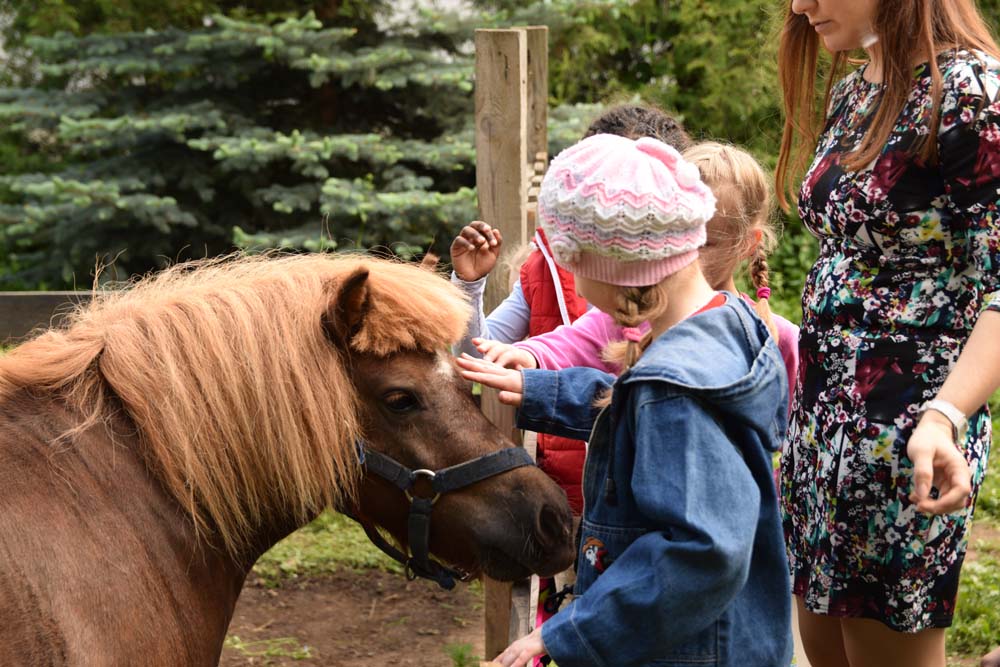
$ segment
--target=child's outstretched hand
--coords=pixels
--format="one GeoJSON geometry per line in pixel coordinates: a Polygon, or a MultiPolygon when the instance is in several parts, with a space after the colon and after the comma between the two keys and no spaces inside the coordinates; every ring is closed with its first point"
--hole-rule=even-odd
{"type": "Polygon", "coordinates": [[[523,381],[520,371],[503,368],[490,362],[472,357],[464,353],[455,360],[461,369],[462,376],[467,380],[500,390],[497,398],[503,403],[515,406],[521,406],[523,395],[523,381]]]}
{"type": "Polygon", "coordinates": [[[509,344],[493,340],[480,338],[472,338],[472,343],[482,355],[484,359],[502,367],[516,370],[537,368],[537,359],[529,352],[509,344]]]}
{"type": "Polygon", "coordinates": [[[505,651],[495,658],[494,662],[505,667],[524,667],[530,664],[534,657],[545,653],[545,648],[541,636],[541,627],[539,626],[529,634],[513,642],[505,651]]]}
{"type": "Polygon", "coordinates": [[[453,268],[457,276],[462,280],[468,282],[473,282],[487,275],[494,267],[499,256],[502,245],[502,237],[500,231],[481,221],[474,221],[462,228],[460,234],[456,236],[451,245],[450,251],[453,268]]]}

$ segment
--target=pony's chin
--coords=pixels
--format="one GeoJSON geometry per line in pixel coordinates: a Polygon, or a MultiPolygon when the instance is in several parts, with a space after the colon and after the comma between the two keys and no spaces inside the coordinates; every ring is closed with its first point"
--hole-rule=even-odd
{"type": "Polygon", "coordinates": [[[518,563],[511,561],[507,556],[501,556],[482,567],[482,572],[491,578],[500,581],[515,581],[527,578],[534,572],[532,570],[518,563]]]}
{"type": "Polygon", "coordinates": [[[532,564],[526,564],[499,549],[493,548],[488,548],[481,553],[480,566],[481,571],[491,578],[501,581],[514,581],[523,579],[535,574],[542,576],[552,576],[563,571],[565,567],[553,566],[552,562],[532,564]]]}

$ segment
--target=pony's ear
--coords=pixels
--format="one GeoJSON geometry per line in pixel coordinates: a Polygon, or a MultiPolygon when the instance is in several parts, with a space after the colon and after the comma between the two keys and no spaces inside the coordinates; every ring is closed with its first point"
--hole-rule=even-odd
{"type": "Polygon", "coordinates": [[[364,319],[370,307],[370,292],[367,284],[369,273],[368,268],[358,268],[334,288],[332,298],[322,318],[324,329],[334,342],[346,347],[362,327],[364,319]]]}
{"type": "Polygon", "coordinates": [[[440,260],[440,257],[429,249],[419,263],[420,267],[432,271],[436,271],[438,265],[440,260]]]}

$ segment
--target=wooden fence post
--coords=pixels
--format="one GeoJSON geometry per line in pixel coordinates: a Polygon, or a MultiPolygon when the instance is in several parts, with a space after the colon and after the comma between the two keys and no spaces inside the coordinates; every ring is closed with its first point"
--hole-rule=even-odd
{"type": "Polygon", "coordinates": [[[539,188],[547,165],[548,155],[548,140],[547,133],[548,111],[548,26],[532,26],[526,28],[528,65],[528,112],[529,116],[527,146],[527,221],[529,237],[533,237],[536,224],[536,207],[539,188]]]}
{"type": "Polygon", "coordinates": [[[527,157],[532,166],[531,171],[537,172],[536,161],[544,162],[541,168],[544,172],[544,163],[547,159],[548,145],[547,133],[548,103],[548,26],[532,26],[526,28],[528,67],[528,111],[529,115],[527,157]]]}
{"type": "MultiPolygon", "coordinates": [[[[501,258],[528,240],[527,218],[528,154],[528,74],[527,35],[523,29],[477,30],[475,34],[476,66],[475,100],[477,187],[480,218],[501,232],[505,240],[501,258]]],[[[508,645],[516,624],[512,616],[512,585],[484,578],[485,653],[491,659],[508,645]]],[[[483,388],[482,411],[502,431],[519,442],[519,434],[514,427],[513,410],[500,404],[494,391],[483,388]]],[[[509,291],[501,280],[488,281],[484,302],[487,312],[496,307],[507,295],[509,291]]]]}
{"type": "MultiPolygon", "coordinates": [[[[476,181],[480,216],[484,221],[500,230],[504,237],[503,254],[507,253],[528,239],[526,218],[527,116],[527,38],[524,29],[505,29],[501,30],[475,30],[476,63],[475,111],[476,123],[476,181]]],[[[504,300],[509,291],[502,281],[492,280],[487,283],[484,306],[488,312],[504,300]]]]}
{"type": "MultiPolygon", "coordinates": [[[[505,241],[503,255],[530,241],[534,234],[534,202],[547,160],[548,51],[548,27],[539,26],[499,30],[477,30],[475,38],[476,62],[475,116],[476,120],[477,186],[481,219],[502,232],[505,241]]],[[[490,658],[502,651],[509,643],[532,629],[538,594],[537,577],[510,585],[485,578],[485,657],[490,658]]],[[[495,392],[484,388],[482,404],[484,415],[518,443],[521,435],[514,427],[514,410],[499,403],[495,392]]],[[[498,280],[488,282],[484,302],[487,312],[496,307],[509,293],[508,285],[498,280]]]]}
{"type": "MultiPolygon", "coordinates": [[[[475,98],[477,187],[480,218],[502,232],[505,241],[501,257],[527,240],[526,190],[527,144],[527,38],[524,30],[506,29],[502,30],[477,30],[475,34],[476,66],[475,98]]],[[[510,584],[484,578],[485,651],[487,659],[495,656],[508,645],[510,637],[512,588],[510,584]]],[[[512,410],[500,404],[495,391],[483,388],[482,411],[502,431],[519,441],[512,410]]],[[[508,291],[501,281],[488,281],[484,302],[487,312],[496,307],[506,296],[508,291]]]]}

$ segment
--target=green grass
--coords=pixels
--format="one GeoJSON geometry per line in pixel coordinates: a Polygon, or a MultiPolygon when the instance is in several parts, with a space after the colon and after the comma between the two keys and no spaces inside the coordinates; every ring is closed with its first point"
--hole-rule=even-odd
{"type": "Polygon", "coordinates": [[[947,641],[949,652],[961,656],[980,656],[997,647],[1000,642],[1000,545],[996,545],[989,555],[982,555],[974,562],[963,565],[958,603],[953,626],[948,630],[947,641]]]}
{"type": "MultiPolygon", "coordinates": [[[[995,520],[1000,520],[1000,455],[995,450],[991,455],[986,475],[979,493],[976,509],[976,519],[983,518],[991,518],[995,520]]],[[[1000,431],[994,426],[994,437],[1000,437],[1000,431]]]]}
{"type": "Polygon", "coordinates": [[[269,585],[275,585],[283,580],[305,576],[335,572],[343,568],[364,569],[379,569],[391,572],[402,573],[402,567],[379,551],[371,542],[358,524],[342,515],[327,510],[311,523],[284,539],[263,555],[254,566],[254,572],[269,585]]]}
{"type": "Polygon", "coordinates": [[[261,657],[265,658],[261,664],[272,664],[268,658],[277,657],[291,658],[295,660],[302,660],[314,657],[310,647],[302,644],[297,638],[288,637],[249,641],[245,641],[235,635],[228,635],[225,640],[224,646],[238,652],[244,656],[254,658],[261,657]]]}
{"type": "Polygon", "coordinates": [[[452,660],[451,667],[474,667],[478,666],[482,658],[474,655],[472,646],[468,644],[447,644],[444,648],[444,653],[452,660]]]}
{"type": "MultiPolygon", "coordinates": [[[[991,454],[986,475],[977,500],[976,511],[976,517],[990,517],[1000,521],[1000,457],[994,449],[991,454]]],[[[992,421],[994,444],[1000,439],[1000,392],[996,392],[990,401],[990,407],[993,419],[992,421]]]]}
{"type": "MultiPolygon", "coordinates": [[[[963,565],[954,625],[947,631],[948,652],[957,657],[977,658],[1000,645],[1000,538],[982,539],[976,535],[997,535],[1000,530],[1000,455],[995,449],[991,454],[985,478],[979,493],[971,535],[970,546],[978,556],[974,562],[967,562],[963,565]]],[[[989,401],[993,417],[993,441],[1000,437],[1000,391],[989,401]]]]}

